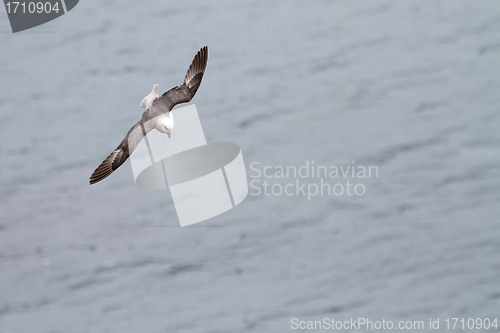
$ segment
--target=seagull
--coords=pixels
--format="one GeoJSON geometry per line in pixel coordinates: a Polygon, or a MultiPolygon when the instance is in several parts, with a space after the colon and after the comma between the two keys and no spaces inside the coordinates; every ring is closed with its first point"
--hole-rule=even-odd
{"type": "Polygon", "coordinates": [[[94,184],[106,178],[124,163],[132,153],[145,135],[154,129],[171,137],[171,132],[174,126],[174,120],[171,110],[177,104],[189,102],[193,98],[201,83],[208,59],[208,47],[204,45],[195,56],[185,76],[183,84],[175,87],[169,90],[159,97],[159,85],[155,84],[151,93],[142,100],[140,107],[145,108],[142,117],[129,131],[118,147],[98,166],[90,177],[89,183],[94,184]]]}

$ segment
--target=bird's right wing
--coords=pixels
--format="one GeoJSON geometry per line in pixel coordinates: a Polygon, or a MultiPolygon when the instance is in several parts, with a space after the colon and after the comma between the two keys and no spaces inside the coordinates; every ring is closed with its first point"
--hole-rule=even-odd
{"type": "Polygon", "coordinates": [[[91,176],[89,180],[89,184],[94,184],[102,180],[110,175],[120,166],[126,161],[129,156],[128,150],[124,147],[119,146],[98,166],[91,176]]]}
{"type": "MultiPolygon", "coordinates": [[[[90,184],[93,184],[98,182],[109,176],[125,162],[135,149],[144,136],[153,128],[153,124],[150,122],[144,122],[141,120],[134,125],[129,131],[126,136],[117,148],[98,166],[92,174],[89,180],[90,184]]],[[[147,119],[148,111],[145,111],[143,115],[143,119],[147,119]]]]}

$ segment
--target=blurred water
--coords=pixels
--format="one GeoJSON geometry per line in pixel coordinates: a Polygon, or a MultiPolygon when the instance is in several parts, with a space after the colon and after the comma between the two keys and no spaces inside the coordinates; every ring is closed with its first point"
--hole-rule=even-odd
{"type": "Polygon", "coordinates": [[[470,316],[495,318],[500,307],[499,262],[500,136],[500,9],[495,1],[388,1],[354,2],[340,1],[292,2],[262,1],[236,2],[86,1],[64,16],[43,26],[14,35],[9,32],[6,13],[0,10],[1,32],[0,78],[0,332],[289,332],[291,318],[311,319],[363,317],[405,320],[470,316]],[[303,165],[307,160],[326,165],[371,164],[379,166],[379,178],[368,181],[366,195],[358,197],[251,196],[233,211],[192,227],[180,229],[169,192],[147,191],[135,186],[128,163],[103,182],[91,187],[87,181],[94,168],[113,150],[141,114],[138,104],[156,82],[164,89],[181,83],[193,54],[206,43],[210,49],[208,68],[195,100],[208,141],[231,141],[241,145],[247,167],[254,161],[267,165],[303,165]]]}

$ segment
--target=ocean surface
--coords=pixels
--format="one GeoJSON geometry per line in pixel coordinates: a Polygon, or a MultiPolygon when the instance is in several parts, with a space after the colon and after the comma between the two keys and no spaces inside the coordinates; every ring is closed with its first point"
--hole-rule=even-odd
{"type": "MultiPolygon", "coordinates": [[[[365,318],[398,322],[423,320],[429,332],[429,319],[439,319],[443,331],[446,318],[496,318],[500,316],[500,11],[498,1],[208,1],[81,1],[70,13],[36,28],[12,35],[5,11],[0,10],[0,323],[0,333],[209,332],[292,332],[292,318],[306,320],[365,318]],[[204,44],[209,46],[209,63],[200,88],[192,102],[196,104],[207,140],[234,142],[241,146],[249,180],[266,181],[278,188],[289,183],[320,184],[321,178],[277,178],[275,166],[377,167],[376,177],[350,179],[364,189],[363,195],[265,195],[252,188],[246,200],[230,212],[189,227],[180,228],[170,192],[145,190],[136,185],[128,162],[103,182],[89,187],[87,178],[141,116],[140,102],[157,82],[162,92],[181,83],[193,56],[204,44]],[[268,165],[274,174],[257,176],[268,165]]],[[[329,177],[323,180],[329,184],[346,181],[329,177]]]]}

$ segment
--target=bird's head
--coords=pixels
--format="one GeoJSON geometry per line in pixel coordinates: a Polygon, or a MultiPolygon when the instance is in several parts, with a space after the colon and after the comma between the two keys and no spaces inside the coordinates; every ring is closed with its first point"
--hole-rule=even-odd
{"type": "Polygon", "coordinates": [[[172,112],[169,112],[165,114],[158,117],[157,116],[156,123],[156,129],[162,133],[167,134],[170,139],[171,135],[171,131],[173,130],[174,126],[174,121],[173,117],[172,112]]]}

